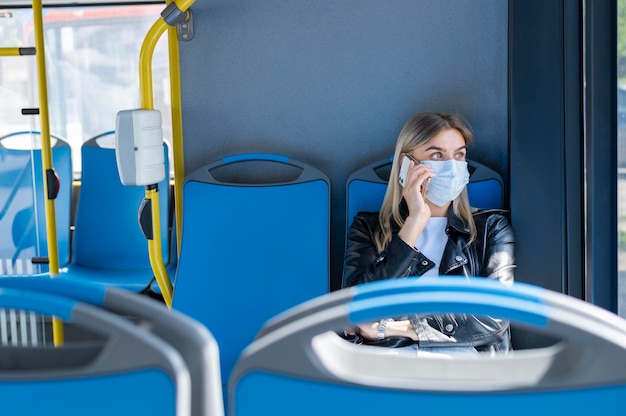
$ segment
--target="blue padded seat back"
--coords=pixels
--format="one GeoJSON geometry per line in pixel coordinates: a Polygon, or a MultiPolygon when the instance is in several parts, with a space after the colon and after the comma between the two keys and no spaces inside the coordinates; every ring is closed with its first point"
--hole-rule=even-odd
{"type": "MultiPolygon", "coordinates": [[[[45,198],[42,168],[42,157],[40,133],[36,131],[20,131],[1,137],[0,143],[0,235],[4,236],[0,242],[0,259],[13,262],[24,260],[29,261],[33,257],[48,257],[48,241],[46,227],[45,198]]],[[[71,149],[67,142],[56,136],[51,136],[52,165],[58,176],[60,183],[59,193],[54,201],[59,265],[64,266],[70,262],[70,224],[72,189],[72,172],[71,149]]],[[[47,271],[47,266],[40,266],[45,270],[33,270],[33,272],[47,271]]],[[[5,269],[0,274],[7,274],[5,269]]],[[[23,269],[21,274],[27,274],[23,269]]]]}
{"type": "Polygon", "coordinates": [[[6,414],[26,414],[40,410],[45,402],[46,414],[81,415],[88,409],[90,415],[132,414],[169,415],[176,415],[176,392],[169,377],[157,368],[144,370],[140,369],[121,374],[87,376],[71,379],[20,381],[2,381],[0,376],[0,388],[6,414]],[[102,392],[115,392],[114,400],[102,400],[102,392]],[[66,395],[68,391],[72,391],[72,399],[69,404],[57,399],[66,395]],[[37,397],[37,404],[33,406],[23,403],[33,403],[32,397],[37,397]],[[146,397],[155,398],[146,401],[146,397]],[[100,402],[96,407],[93,402],[100,402]]]}
{"type": "Polygon", "coordinates": [[[504,209],[504,185],[503,180],[500,174],[494,170],[480,163],[473,160],[468,160],[468,169],[470,173],[470,181],[467,186],[469,201],[471,206],[480,209],[504,209]]]}
{"type": "Polygon", "coordinates": [[[461,408],[507,408],[507,415],[526,415],[529,408],[540,409],[539,414],[604,415],[621,414],[613,410],[622,406],[626,387],[626,320],[595,305],[560,293],[521,283],[505,286],[496,280],[480,278],[443,277],[438,279],[402,278],[368,283],[333,292],[289,310],[272,321],[259,337],[243,352],[229,380],[229,415],[347,415],[355,412],[356,403],[394,403],[404,409],[419,409],[422,414],[458,415],[461,408]],[[337,329],[353,327],[360,323],[377,321],[383,317],[427,314],[434,311],[496,316],[537,332],[556,337],[553,345],[538,348],[530,354],[511,354],[494,357],[487,353],[469,356],[461,354],[449,357],[425,356],[414,350],[381,348],[347,343],[336,334],[337,329]]]}
{"type": "MultiPolygon", "coordinates": [[[[73,264],[94,268],[119,270],[150,269],[150,263],[148,251],[148,242],[141,231],[138,221],[139,208],[145,196],[145,188],[140,186],[124,186],[120,180],[117,166],[114,143],[114,132],[108,132],[103,135],[95,137],[84,143],[82,147],[82,175],[75,222],[73,264]]],[[[167,175],[166,179],[159,184],[159,199],[163,256],[165,263],[168,259],[168,221],[169,189],[167,175]]],[[[166,171],[168,173],[167,148],[164,144],[166,171]]]]}
{"type": "Polygon", "coordinates": [[[78,415],[144,414],[155,415],[189,415],[191,410],[190,378],[189,371],[179,352],[168,343],[149,331],[136,326],[124,316],[119,316],[103,309],[62,296],[38,291],[4,288],[0,292],[0,308],[24,310],[46,315],[49,320],[53,316],[68,324],[63,327],[68,335],[79,329],[79,334],[68,337],[61,346],[45,345],[33,347],[13,346],[0,346],[3,359],[0,363],[0,397],[4,414],[25,414],[78,415]]]}
{"type": "Polygon", "coordinates": [[[223,382],[227,382],[229,374],[242,349],[253,340],[255,335],[269,318],[301,302],[328,292],[329,284],[329,211],[330,187],[328,177],[313,167],[280,155],[251,154],[229,157],[200,168],[186,178],[183,188],[183,222],[182,241],[172,307],[203,323],[214,334],[219,346],[223,382]],[[281,178],[266,182],[260,179],[275,167],[283,169],[277,176],[289,172],[289,179],[281,178]],[[248,178],[216,179],[221,168],[229,168],[232,173],[248,178]]]}
{"type": "MultiPolygon", "coordinates": [[[[163,304],[147,296],[139,296],[135,293],[112,286],[102,286],[84,279],[61,278],[38,275],[32,276],[7,277],[0,279],[0,291],[4,289],[18,289],[60,296],[91,305],[125,318],[130,316],[140,332],[145,331],[156,336],[176,349],[183,359],[191,377],[192,415],[197,416],[205,415],[224,416],[224,409],[219,367],[219,350],[216,342],[211,333],[204,326],[187,316],[165,308],[163,304]]],[[[71,334],[72,328],[65,328],[68,341],[77,339],[71,334]]],[[[137,386],[124,387],[131,392],[144,385],[137,380],[137,386]]],[[[134,414],[146,414],[147,408],[139,408],[134,414]]],[[[147,398],[156,392],[145,391],[147,398]]],[[[83,334],[81,341],[86,341],[87,335],[83,334]]],[[[162,406],[165,398],[158,398],[162,406]]],[[[71,401],[75,404],[79,399],[71,401]]]]}
{"type": "MultiPolygon", "coordinates": [[[[350,175],[347,182],[347,226],[351,224],[354,217],[359,211],[366,211],[375,212],[379,211],[386,191],[390,171],[393,158],[390,158],[375,162],[359,169],[350,175]]],[[[503,208],[504,191],[502,178],[496,171],[484,165],[472,160],[468,160],[468,167],[470,174],[470,182],[467,187],[471,207],[484,209],[503,208]]]]}

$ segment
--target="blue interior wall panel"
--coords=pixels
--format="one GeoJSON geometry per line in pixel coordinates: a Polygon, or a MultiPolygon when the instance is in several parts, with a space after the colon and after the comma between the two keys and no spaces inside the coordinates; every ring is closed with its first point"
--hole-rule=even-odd
{"type": "Polygon", "coordinates": [[[471,158],[499,171],[508,185],[508,2],[500,0],[443,1],[419,0],[397,0],[384,2],[369,0],[319,0],[314,2],[267,0],[201,0],[190,7],[194,17],[194,39],[180,44],[182,104],[185,145],[185,172],[189,173],[211,160],[242,152],[263,152],[284,154],[314,166],[326,173],[331,181],[331,289],[336,289],[341,281],[345,228],[345,185],[349,174],[358,168],[390,155],[401,127],[415,112],[424,110],[459,112],[469,120],[477,139],[470,151],[471,158]]]}

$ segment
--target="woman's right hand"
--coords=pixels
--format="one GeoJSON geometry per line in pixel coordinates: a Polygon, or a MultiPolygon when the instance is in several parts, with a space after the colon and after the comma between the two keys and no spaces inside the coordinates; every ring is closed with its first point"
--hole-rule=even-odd
{"type": "Polygon", "coordinates": [[[409,210],[409,214],[404,224],[398,234],[401,239],[410,246],[414,245],[431,216],[431,211],[429,206],[426,202],[425,197],[430,179],[435,176],[430,166],[423,164],[415,164],[412,160],[407,173],[405,184],[402,194],[409,210]]]}

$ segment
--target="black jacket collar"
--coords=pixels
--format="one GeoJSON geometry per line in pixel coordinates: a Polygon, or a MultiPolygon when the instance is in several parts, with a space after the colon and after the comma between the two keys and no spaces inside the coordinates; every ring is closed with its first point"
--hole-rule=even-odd
{"type": "Polygon", "coordinates": [[[466,221],[462,218],[454,214],[454,211],[450,205],[448,212],[448,230],[451,228],[455,230],[455,232],[468,235],[471,233],[466,221]]]}

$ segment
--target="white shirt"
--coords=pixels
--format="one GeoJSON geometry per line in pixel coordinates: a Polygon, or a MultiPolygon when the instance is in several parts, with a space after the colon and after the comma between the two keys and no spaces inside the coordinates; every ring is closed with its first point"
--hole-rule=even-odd
{"type": "Polygon", "coordinates": [[[435,263],[435,267],[426,272],[423,276],[438,276],[441,260],[448,238],[445,232],[447,224],[447,217],[431,217],[426,226],[418,238],[415,244],[415,248],[424,254],[427,258],[435,263]]]}

